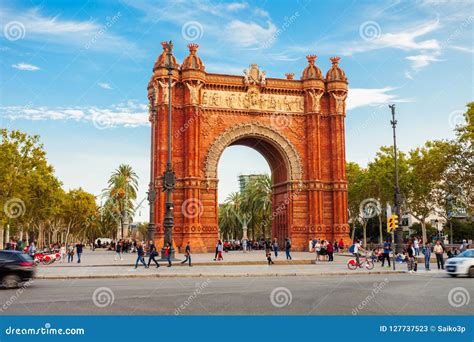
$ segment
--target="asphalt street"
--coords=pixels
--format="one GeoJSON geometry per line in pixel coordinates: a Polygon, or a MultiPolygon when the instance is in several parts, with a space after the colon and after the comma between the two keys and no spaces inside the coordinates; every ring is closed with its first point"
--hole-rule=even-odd
{"type": "Polygon", "coordinates": [[[443,274],[399,274],[381,275],[309,276],[275,277],[196,278],[92,279],[36,280],[24,290],[0,290],[0,315],[261,315],[267,314],[281,315],[471,315],[474,310],[474,282],[472,278],[450,278],[443,274]]]}

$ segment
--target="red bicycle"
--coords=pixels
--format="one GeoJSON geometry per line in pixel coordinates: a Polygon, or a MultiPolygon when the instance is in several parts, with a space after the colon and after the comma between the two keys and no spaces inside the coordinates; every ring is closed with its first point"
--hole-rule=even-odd
{"type": "Polygon", "coordinates": [[[351,270],[356,270],[357,268],[361,268],[365,267],[367,270],[371,270],[374,268],[374,264],[372,260],[367,257],[367,255],[366,255],[359,257],[360,261],[360,262],[358,265],[356,258],[349,259],[347,263],[347,267],[351,270]]]}

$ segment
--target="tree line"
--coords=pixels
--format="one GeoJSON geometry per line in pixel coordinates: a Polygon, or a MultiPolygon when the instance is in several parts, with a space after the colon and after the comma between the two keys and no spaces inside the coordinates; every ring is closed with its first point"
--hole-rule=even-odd
{"type": "Polygon", "coordinates": [[[115,238],[132,217],[138,189],[138,177],[129,165],[120,165],[111,175],[103,192],[96,196],[80,188],[65,190],[62,183],[55,175],[53,166],[48,163],[45,150],[38,135],[29,135],[17,130],[0,129],[0,249],[13,238],[28,243],[35,241],[39,247],[48,246],[56,242],[69,243],[80,240],[90,242],[99,237],[115,238]],[[97,204],[98,200],[104,204],[97,204]]]}

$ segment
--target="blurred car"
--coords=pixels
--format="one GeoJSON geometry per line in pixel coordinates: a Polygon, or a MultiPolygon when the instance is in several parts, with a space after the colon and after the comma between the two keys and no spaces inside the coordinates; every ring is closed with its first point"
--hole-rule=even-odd
{"type": "Polygon", "coordinates": [[[474,249],[469,249],[460,254],[455,257],[449,258],[446,263],[446,271],[450,276],[455,277],[459,275],[466,275],[470,277],[474,277],[474,249]]]}
{"type": "Polygon", "coordinates": [[[31,280],[35,274],[34,260],[28,255],[18,251],[8,250],[2,250],[0,253],[0,283],[3,288],[15,288],[20,286],[24,282],[31,280]]]}

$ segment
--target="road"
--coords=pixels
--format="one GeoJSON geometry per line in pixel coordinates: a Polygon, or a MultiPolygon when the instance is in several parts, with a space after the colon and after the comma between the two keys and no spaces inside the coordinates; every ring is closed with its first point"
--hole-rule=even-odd
{"type": "Polygon", "coordinates": [[[266,314],[285,315],[471,315],[474,310],[474,293],[473,280],[466,278],[450,278],[442,274],[431,275],[394,274],[390,275],[258,277],[212,278],[81,279],[49,280],[36,280],[20,294],[18,290],[0,290],[0,305],[4,303],[1,315],[207,315],[262,315],[266,314]],[[453,288],[458,288],[451,298],[455,305],[464,304],[459,307],[450,305],[449,293],[453,288]]]}

